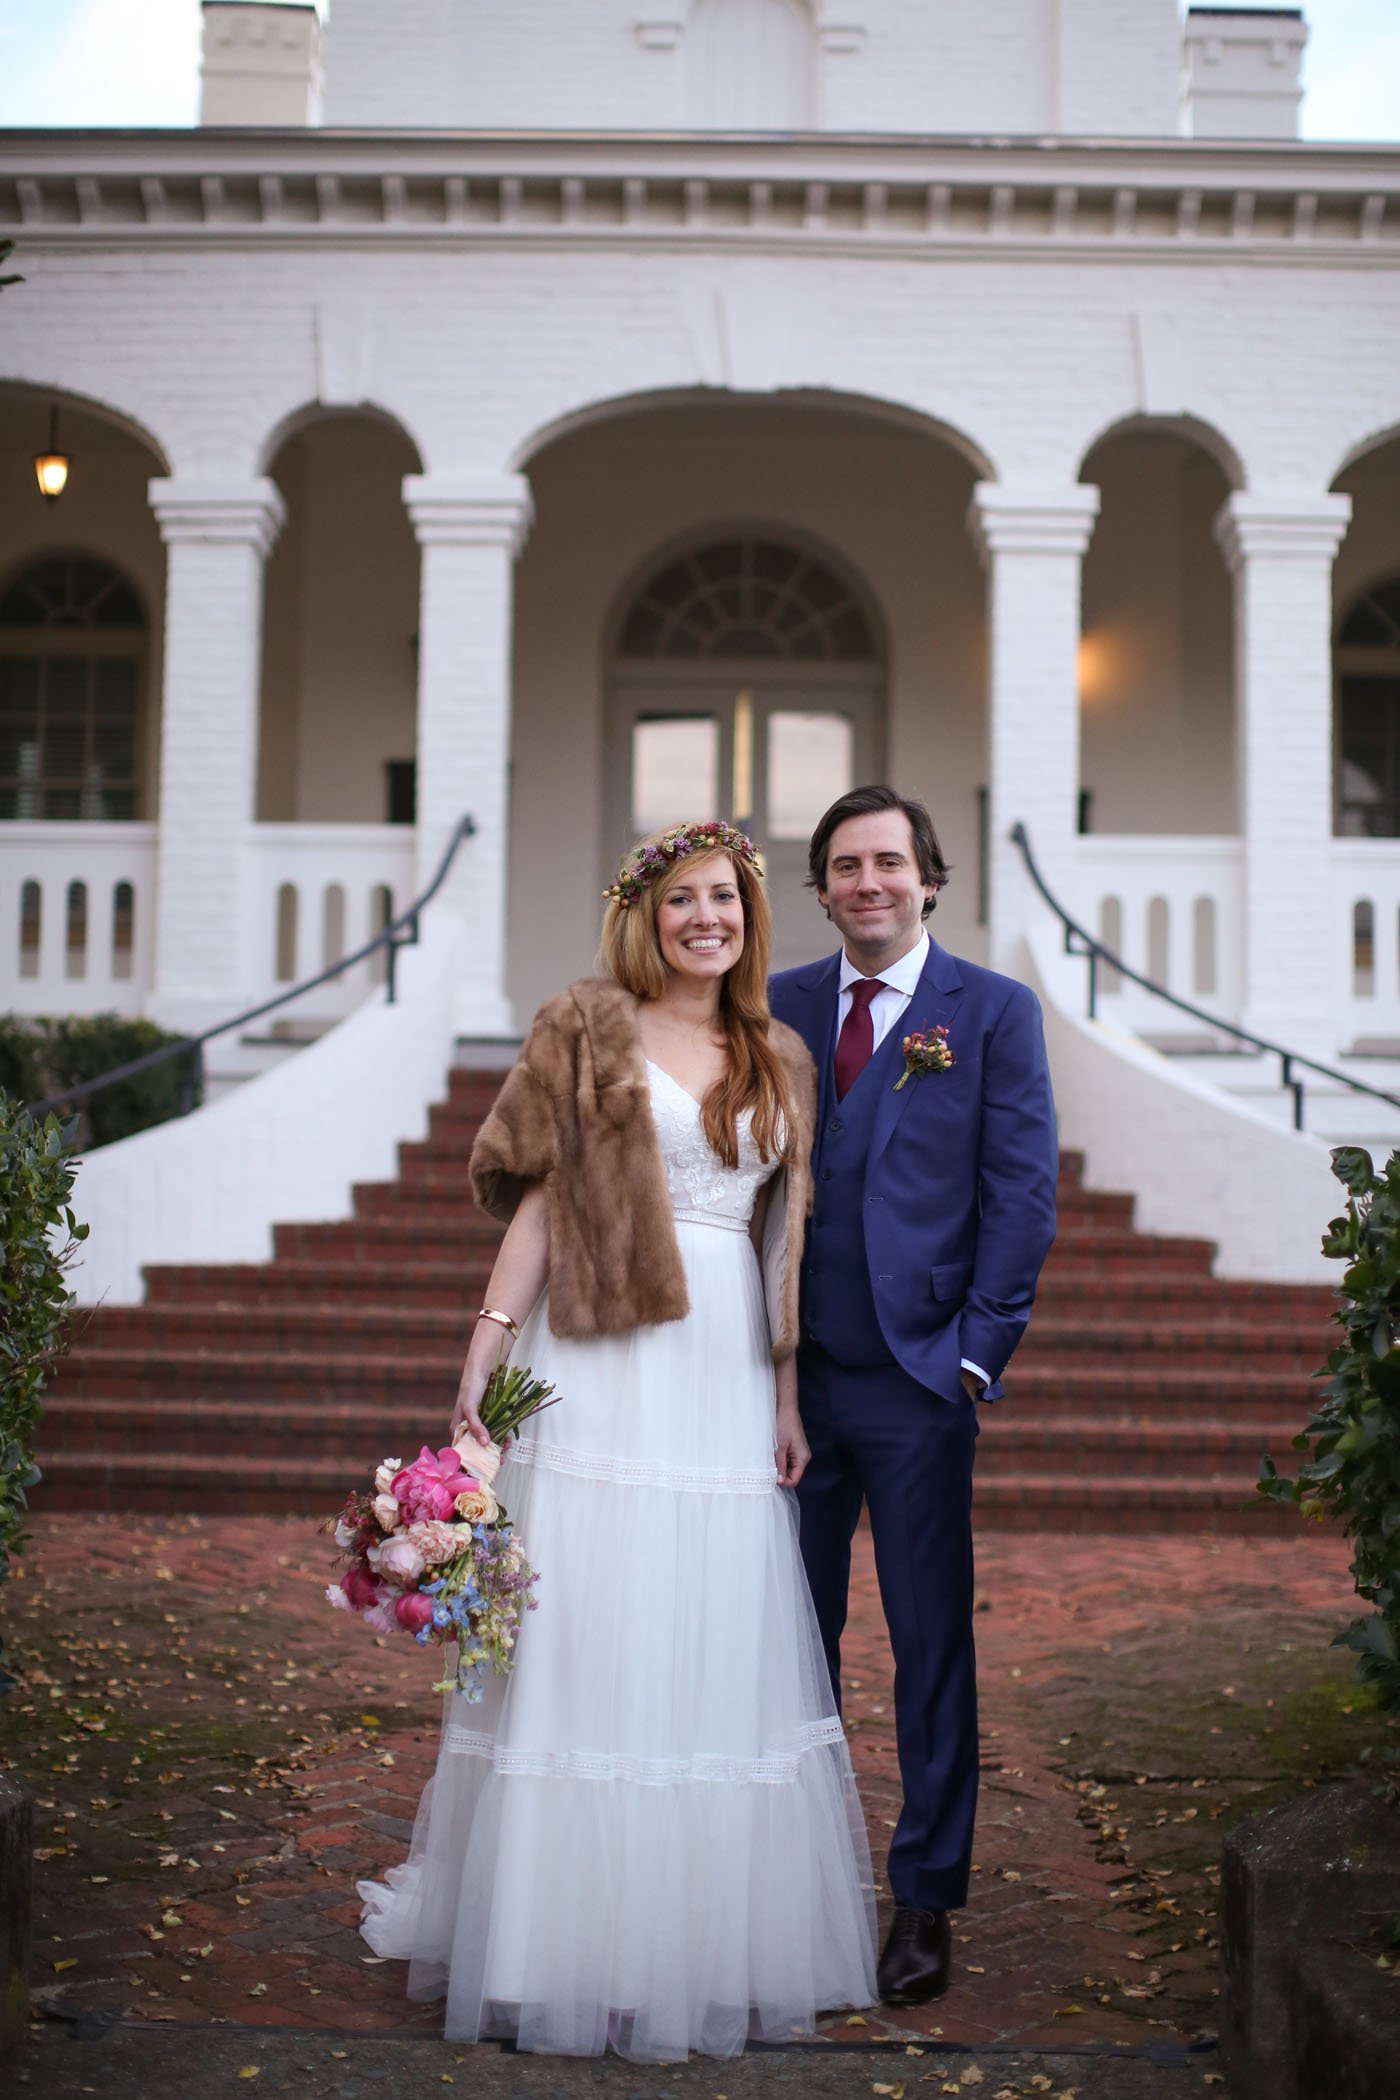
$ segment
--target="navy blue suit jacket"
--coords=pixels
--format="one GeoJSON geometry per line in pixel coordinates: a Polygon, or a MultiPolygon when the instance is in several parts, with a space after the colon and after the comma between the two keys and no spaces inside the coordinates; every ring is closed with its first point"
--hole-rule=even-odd
{"type": "MultiPolygon", "coordinates": [[[[1057,1149],[1054,1109],[1038,1001],[1024,984],[950,955],[931,940],[928,959],[898,1032],[945,1025],[955,1061],[951,1069],[885,1087],[877,1104],[864,1181],[864,1233],[871,1281],[883,1338],[896,1361],[922,1385],[950,1397],[957,1393],[962,1357],[982,1365],[991,1379],[985,1398],[1001,1395],[1001,1375],[1027,1325],[1040,1270],[1054,1238],[1057,1149]]],[[[772,1013],[804,1036],[819,1074],[819,1132],[835,1108],[833,1061],[840,954],[774,976],[769,987],[772,1013]]]]}

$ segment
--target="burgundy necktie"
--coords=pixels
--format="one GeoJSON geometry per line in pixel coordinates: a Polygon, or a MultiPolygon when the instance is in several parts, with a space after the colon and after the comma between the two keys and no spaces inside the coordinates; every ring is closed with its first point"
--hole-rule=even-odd
{"type": "Polygon", "coordinates": [[[862,978],[854,981],[850,987],[851,1005],[839,1033],[835,1059],[836,1099],[842,1100],[872,1057],[874,1046],[874,1033],[870,1007],[875,994],[884,987],[880,978],[862,978]]]}

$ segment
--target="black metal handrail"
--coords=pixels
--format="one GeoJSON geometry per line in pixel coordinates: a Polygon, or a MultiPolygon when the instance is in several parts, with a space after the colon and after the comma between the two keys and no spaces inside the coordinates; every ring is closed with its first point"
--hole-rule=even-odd
{"type": "Polygon", "coordinates": [[[362,946],[325,969],[249,1009],[219,1023],[197,1035],[183,1037],[27,1107],[35,1119],[58,1107],[77,1105],[109,1087],[177,1057],[188,1056],[190,1063],[181,1083],[177,1111],[183,1115],[193,1107],[203,1075],[204,1046],[217,1037],[249,1024],[346,972],[383,948],[387,951],[387,1003],[396,1004],[396,962],[398,950],[418,943],[420,916],[441,887],[463,842],[476,833],[475,820],[466,814],[456,824],[431,881],[422,894],[362,946]]]}
{"type": "Polygon", "coordinates": [[[1088,1018],[1097,1019],[1098,976],[1101,963],[1162,1001],[1241,1043],[1281,1060],[1281,1084],[1293,1097],[1293,1128],[1304,1130],[1304,1080],[1297,1075],[1301,1068],[1400,1110],[1400,1099],[1338,1070],[1212,1014],[1153,981],[1116,956],[1074,919],[1049,889],[1037,865],[1025,825],[1018,820],[1009,836],[1020,852],[1030,879],[1063,926],[1065,953],[1085,958],[1088,963],[1088,1018]]]}

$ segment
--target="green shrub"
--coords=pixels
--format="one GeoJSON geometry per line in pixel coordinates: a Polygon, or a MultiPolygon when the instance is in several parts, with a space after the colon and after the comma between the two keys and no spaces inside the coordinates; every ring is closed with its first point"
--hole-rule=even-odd
{"type": "MultiPolygon", "coordinates": [[[[62,1125],[53,1114],[40,1126],[0,1090],[0,1582],[8,1576],[11,1558],[24,1546],[28,1491],[41,1477],[31,1454],[41,1412],[40,1397],[50,1369],[66,1346],[71,1297],[64,1275],[89,1227],[76,1222],[70,1203],[74,1177],[72,1160],[74,1124],[62,1125]]],[[[11,1682],[0,1643],[0,1691],[11,1682]]]]}
{"type": "Polygon", "coordinates": [[[1346,1146],[1332,1152],[1333,1171],[1348,1191],[1346,1213],[1332,1221],[1323,1240],[1324,1254],[1346,1262],[1335,1320],[1344,1337],[1327,1359],[1325,1397],[1293,1447],[1312,1452],[1294,1479],[1281,1477],[1269,1456],[1262,1460],[1258,1491],[1272,1501],[1297,1503],[1305,1515],[1341,1517],[1353,1549],[1352,1572],[1358,1594],[1376,1608],[1352,1621],[1335,1642],[1356,1652],[1360,1677],[1374,1689],[1381,1707],[1400,1714],[1400,1151],[1393,1152],[1379,1177],[1366,1150],[1346,1146]]]}
{"type": "MultiPolygon", "coordinates": [[[[0,1017],[0,1086],[21,1103],[54,1098],[67,1086],[74,1086],[182,1038],[144,1020],[101,1014],[47,1019],[0,1017]]],[[[173,1057],[152,1069],[120,1082],[78,1105],[78,1137],[87,1151],[163,1122],[180,1112],[180,1092],[190,1070],[188,1057],[173,1057]]]]}

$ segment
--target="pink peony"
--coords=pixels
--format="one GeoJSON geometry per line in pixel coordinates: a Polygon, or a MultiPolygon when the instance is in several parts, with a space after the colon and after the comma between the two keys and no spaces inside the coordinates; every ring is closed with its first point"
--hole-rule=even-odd
{"type": "Polygon", "coordinates": [[[433,1612],[433,1600],[414,1590],[401,1595],[394,1604],[394,1616],[399,1626],[412,1633],[416,1633],[431,1623],[433,1612]]]}
{"type": "Polygon", "coordinates": [[[425,1558],[409,1536],[400,1534],[386,1540],[378,1550],[376,1565],[380,1576],[406,1588],[416,1584],[425,1569],[425,1558]]]}
{"type": "Polygon", "coordinates": [[[394,1477],[392,1491],[407,1521],[449,1520],[452,1516],[455,1496],[474,1485],[472,1477],[463,1471],[460,1454],[452,1446],[444,1447],[435,1455],[425,1445],[413,1464],[400,1470],[394,1477]]]}
{"type": "Polygon", "coordinates": [[[340,1586],[353,1610],[364,1610],[373,1605],[378,1597],[378,1588],[368,1569],[361,1564],[357,1564],[349,1569],[342,1578],[340,1586]]]}

